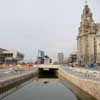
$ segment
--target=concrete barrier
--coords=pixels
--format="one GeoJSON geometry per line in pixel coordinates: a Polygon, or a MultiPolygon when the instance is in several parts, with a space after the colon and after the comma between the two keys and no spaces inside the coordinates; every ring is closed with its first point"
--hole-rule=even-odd
{"type": "Polygon", "coordinates": [[[58,73],[60,75],[66,79],[67,80],[68,80],[76,86],[82,90],[86,92],[97,99],[98,100],[100,100],[100,82],[91,80],[83,79],[80,78],[69,73],[65,71],[64,70],[63,68],[59,68],[58,73]]]}
{"type": "Polygon", "coordinates": [[[1,80],[0,83],[0,94],[6,91],[7,91],[12,88],[30,79],[36,76],[37,76],[38,72],[38,69],[35,69],[35,70],[28,72],[18,75],[16,75],[5,80],[1,80]]]}

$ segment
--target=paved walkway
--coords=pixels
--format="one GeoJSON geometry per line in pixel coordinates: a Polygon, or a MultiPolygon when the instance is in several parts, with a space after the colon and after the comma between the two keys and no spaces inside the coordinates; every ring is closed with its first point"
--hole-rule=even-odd
{"type": "Polygon", "coordinates": [[[37,68],[31,67],[33,68],[31,68],[24,70],[15,71],[13,70],[9,71],[8,68],[6,68],[0,69],[0,82],[11,79],[12,78],[17,77],[23,74],[27,74],[33,72],[34,70],[35,72],[37,68]]]}
{"type": "Polygon", "coordinates": [[[80,78],[83,79],[87,79],[96,81],[100,81],[100,71],[96,71],[83,68],[77,68],[73,67],[75,68],[70,67],[66,66],[68,67],[63,67],[65,71],[80,78]]]}

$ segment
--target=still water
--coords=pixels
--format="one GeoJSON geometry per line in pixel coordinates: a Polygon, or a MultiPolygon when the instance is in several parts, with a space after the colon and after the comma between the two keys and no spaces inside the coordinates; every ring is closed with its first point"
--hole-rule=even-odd
{"type": "Polygon", "coordinates": [[[73,92],[69,91],[71,90],[69,89],[63,85],[59,79],[36,79],[38,80],[34,80],[30,82],[26,85],[22,87],[18,87],[20,88],[18,89],[15,91],[14,91],[10,94],[4,97],[2,100],[78,100],[76,96],[73,92]]]}

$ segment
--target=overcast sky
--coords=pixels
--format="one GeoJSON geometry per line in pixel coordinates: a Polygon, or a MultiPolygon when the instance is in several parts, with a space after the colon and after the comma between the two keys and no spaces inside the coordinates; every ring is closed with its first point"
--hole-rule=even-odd
{"type": "MultiPolygon", "coordinates": [[[[82,9],[84,5],[84,1],[86,0],[0,0],[0,47],[3,48],[11,50],[17,50],[25,54],[26,59],[34,59],[32,58],[36,56],[37,49],[41,49],[47,52],[50,57],[56,58],[57,52],[64,52],[65,56],[67,56],[76,49],[76,37],[78,33],[78,29],[80,21],[80,18],[82,13],[82,9]]],[[[100,0],[89,0],[88,3],[94,15],[93,15],[96,22],[100,22],[100,0]]]]}

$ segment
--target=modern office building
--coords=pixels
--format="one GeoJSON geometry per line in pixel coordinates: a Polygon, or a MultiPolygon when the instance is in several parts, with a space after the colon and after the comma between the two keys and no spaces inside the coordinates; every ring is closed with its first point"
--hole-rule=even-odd
{"type": "Polygon", "coordinates": [[[36,63],[39,64],[44,64],[45,52],[42,50],[38,50],[38,54],[36,63]]]}
{"type": "Polygon", "coordinates": [[[36,61],[35,64],[48,64],[52,63],[52,59],[47,55],[46,54],[44,51],[40,50],[38,50],[38,56],[36,61]]]}
{"type": "Polygon", "coordinates": [[[60,54],[59,52],[57,56],[58,64],[63,64],[64,58],[64,56],[62,52],[60,54]]]}
{"type": "Polygon", "coordinates": [[[16,64],[20,61],[23,60],[24,56],[22,53],[15,51],[11,51],[3,49],[0,48],[0,64],[16,64]]]}
{"type": "Polygon", "coordinates": [[[44,64],[48,64],[52,63],[52,59],[48,56],[46,55],[44,59],[44,64]]]}

